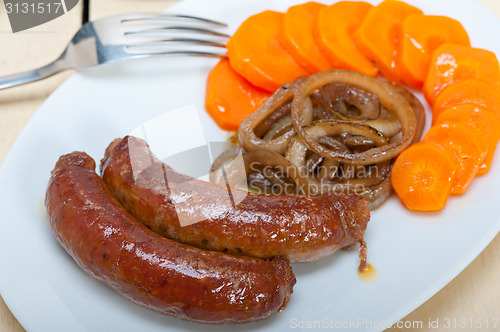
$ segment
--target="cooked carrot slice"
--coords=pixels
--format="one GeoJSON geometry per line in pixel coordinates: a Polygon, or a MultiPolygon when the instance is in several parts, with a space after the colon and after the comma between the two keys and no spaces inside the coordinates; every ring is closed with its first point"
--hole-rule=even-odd
{"type": "Polygon", "coordinates": [[[313,28],[318,16],[319,11],[326,6],[316,2],[307,2],[307,3],[290,7],[285,14],[282,28],[280,29],[279,38],[282,45],[286,50],[295,60],[302,67],[312,74],[322,71],[328,70],[333,68],[325,57],[321,53],[313,39],[313,28]]]}
{"type": "Polygon", "coordinates": [[[451,192],[454,194],[461,194],[465,192],[474,178],[483,162],[487,153],[487,148],[477,132],[461,124],[442,124],[431,127],[424,137],[423,142],[433,142],[454,153],[458,159],[460,165],[452,180],[452,187],[451,192]]]}
{"type": "Polygon", "coordinates": [[[241,75],[254,85],[268,91],[273,92],[286,83],[292,82],[300,77],[307,76],[309,73],[297,64],[292,57],[281,45],[279,41],[279,31],[283,23],[284,13],[268,10],[252,16],[246,19],[230,39],[227,44],[228,55],[232,67],[241,75]]]}
{"type": "Polygon", "coordinates": [[[500,90],[497,88],[483,81],[475,79],[468,79],[447,86],[435,99],[432,109],[433,113],[433,117],[438,117],[445,109],[463,104],[471,103],[485,108],[492,112],[500,119],[500,90]]]}
{"type": "Polygon", "coordinates": [[[458,162],[453,154],[449,151],[431,142],[421,142],[412,145],[402,152],[397,158],[392,170],[392,185],[401,200],[408,209],[418,211],[437,211],[443,209],[451,192],[452,184],[452,180],[458,167],[458,162]]]}
{"type": "Polygon", "coordinates": [[[345,69],[357,71],[370,76],[376,76],[378,70],[374,64],[363,55],[356,47],[352,39],[352,34],[360,25],[369,11],[373,6],[365,2],[341,1],[320,10],[314,30],[314,38],[319,48],[334,68],[345,69]]]}
{"type": "Polygon", "coordinates": [[[448,44],[444,44],[433,52],[428,74],[423,87],[423,92],[429,104],[433,105],[436,98],[448,85],[468,79],[475,79],[483,81],[494,87],[500,87],[500,67],[495,54],[487,50],[458,45],[448,44]]]}
{"type": "Polygon", "coordinates": [[[417,88],[421,88],[425,79],[426,79],[433,51],[444,43],[451,43],[461,45],[470,46],[469,36],[461,23],[451,18],[444,16],[439,16],[414,14],[407,17],[403,22],[400,29],[396,53],[398,60],[396,64],[399,75],[407,85],[417,88]]]}
{"type": "Polygon", "coordinates": [[[229,130],[237,130],[241,121],[252,113],[266,101],[271,95],[271,93],[256,87],[251,84],[240,75],[232,69],[227,59],[221,59],[217,65],[213,68],[208,77],[206,92],[206,109],[209,114],[222,129],[229,130]]]}
{"type": "Polygon", "coordinates": [[[363,22],[353,36],[355,44],[362,53],[368,58],[374,61],[381,72],[387,79],[400,83],[401,79],[395,70],[396,48],[399,28],[402,22],[411,14],[422,14],[421,10],[401,1],[391,0],[386,0],[381,3],[370,10],[363,22]]]}
{"type": "Polygon", "coordinates": [[[435,121],[435,124],[456,123],[463,124],[476,131],[488,150],[484,161],[479,170],[477,175],[481,175],[485,174],[489,171],[498,141],[500,138],[500,122],[493,113],[479,106],[472,104],[464,104],[458,106],[452,107],[441,113],[435,121]]]}

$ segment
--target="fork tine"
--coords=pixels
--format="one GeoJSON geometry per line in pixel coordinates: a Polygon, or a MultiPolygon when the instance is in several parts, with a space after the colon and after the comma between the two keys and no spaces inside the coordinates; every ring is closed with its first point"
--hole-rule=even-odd
{"type": "Polygon", "coordinates": [[[171,31],[175,31],[195,33],[229,38],[230,35],[213,30],[209,29],[195,27],[181,26],[164,26],[152,28],[148,27],[141,30],[142,26],[134,26],[137,28],[134,31],[133,26],[131,30],[124,33],[126,35],[134,35],[154,33],[171,31]]]}
{"type": "Polygon", "coordinates": [[[121,22],[130,22],[144,20],[157,20],[161,21],[174,20],[187,21],[205,23],[214,25],[222,27],[227,27],[227,24],[213,20],[205,18],[179,14],[169,14],[147,13],[138,13],[134,14],[129,14],[123,15],[121,22]]]}
{"type": "Polygon", "coordinates": [[[153,52],[133,53],[129,53],[134,57],[141,58],[139,57],[160,56],[195,56],[199,57],[220,58],[224,58],[228,56],[224,53],[224,54],[213,52],[194,51],[184,50],[177,50],[175,51],[165,51],[153,52]]]}
{"type": "Polygon", "coordinates": [[[136,47],[140,46],[141,47],[148,47],[152,46],[152,47],[165,45],[170,43],[177,44],[186,44],[206,46],[210,46],[224,48],[226,47],[225,43],[216,42],[216,41],[205,40],[193,38],[178,38],[174,37],[172,38],[150,38],[139,40],[138,38],[136,42],[129,43],[126,45],[127,47],[131,46],[136,47]]]}

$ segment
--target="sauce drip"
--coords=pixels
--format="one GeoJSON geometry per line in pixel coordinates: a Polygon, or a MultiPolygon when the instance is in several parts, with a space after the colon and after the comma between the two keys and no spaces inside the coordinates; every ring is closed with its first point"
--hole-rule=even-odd
{"type": "Polygon", "coordinates": [[[365,241],[361,240],[360,243],[359,256],[360,260],[360,264],[358,268],[358,270],[361,274],[367,268],[369,264],[367,262],[367,246],[365,241]]]}
{"type": "Polygon", "coordinates": [[[359,275],[360,279],[365,282],[371,282],[375,280],[378,274],[377,271],[372,265],[368,264],[367,265],[362,271],[360,269],[359,275]]]}
{"type": "Polygon", "coordinates": [[[367,247],[366,242],[362,240],[361,242],[360,240],[360,248],[359,252],[360,264],[358,268],[359,274],[360,279],[366,282],[369,282],[374,281],[377,275],[377,270],[371,265],[367,263],[367,247]]]}

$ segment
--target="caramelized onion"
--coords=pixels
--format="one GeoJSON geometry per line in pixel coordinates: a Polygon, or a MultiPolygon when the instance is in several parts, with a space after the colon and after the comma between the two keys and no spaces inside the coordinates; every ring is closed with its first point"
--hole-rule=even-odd
{"type": "Polygon", "coordinates": [[[291,116],[288,114],[275,123],[268,132],[264,135],[263,140],[268,141],[270,141],[280,136],[287,135],[293,135],[294,133],[293,125],[292,123],[291,116]]]}
{"type": "Polygon", "coordinates": [[[392,192],[391,173],[394,158],[407,146],[420,138],[425,121],[424,109],[419,100],[403,87],[357,73],[341,70],[333,70],[316,74],[308,78],[286,85],[280,89],[258,110],[242,122],[237,136],[242,150],[231,150],[217,158],[213,168],[218,169],[223,166],[224,172],[214,172],[214,181],[220,181],[222,175],[232,182],[246,178],[250,189],[269,194],[297,194],[320,195],[334,191],[359,194],[369,201],[370,209],[374,209],[384,202],[392,192]],[[231,160],[242,152],[244,164],[239,170],[232,170],[239,165],[231,160]]]}
{"type": "Polygon", "coordinates": [[[236,162],[235,161],[237,157],[242,155],[242,148],[236,147],[226,150],[217,157],[213,163],[211,167],[209,176],[210,182],[214,183],[220,186],[226,187],[228,183],[234,184],[238,183],[242,181],[246,178],[245,169],[244,167],[236,162]]]}
{"type": "Polygon", "coordinates": [[[380,111],[380,104],[377,96],[364,90],[342,83],[333,83],[325,85],[320,88],[322,99],[329,108],[334,112],[338,113],[339,118],[343,120],[354,119],[373,120],[379,117],[380,111]]]}
{"type": "Polygon", "coordinates": [[[270,182],[275,186],[275,189],[281,193],[294,194],[307,194],[309,191],[309,181],[300,171],[296,166],[283,156],[275,152],[267,150],[260,149],[249,151],[244,153],[244,157],[247,176],[257,172],[259,172],[270,182]],[[278,173],[287,180],[282,182],[283,187],[279,187],[279,185],[275,180],[273,182],[274,174],[278,173]]]}
{"type": "Polygon", "coordinates": [[[415,134],[412,143],[420,141],[423,131],[425,124],[425,111],[424,107],[417,97],[416,97],[405,88],[397,84],[393,83],[392,85],[394,89],[404,97],[410,105],[415,115],[416,119],[416,125],[415,134]]]}
{"type": "Polygon", "coordinates": [[[389,138],[391,138],[401,131],[401,124],[395,119],[379,119],[375,120],[365,121],[362,123],[380,132],[385,136],[389,138]]]}
{"type": "Polygon", "coordinates": [[[355,146],[356,140],[364,140],[365,143],[360,143],[357,145],[365,145],[368,140],[370,145],[373,145],[380,147],[386,146],[388,142],[387,138],[382,134],[371,127],[358,123],[349,122],[334,120],[320,120],[312,123],[304,128],[306,135],[318,145],[316,151],[309,146],[308,147],[312,150],[320,155],[320,156],[334,158],[344,162],[349,161],[349,157],[354,154],[348,151],[340,151],[337,149],[333,149],[326,147],[320,143],[317,139],[321,137],[330,136],[343,136],[345,145],[351,144],[355,146]],[[334,157],[330,156],[334,153],[334,157]]]}
{"type": "Polygon", "coordinates": [[[283,117],[290,113],[291,103],[295,93],[296,87],[294,84],[288,84],[277,90],[257,111],[256,111],[240,123],[238,134],[239,142],[244,149],[248,151],[259,149],[265,149],[282,154],[286,149],[288,144],[292,138],[294,133],[289,131],[280,136],[274,138],[270,140],[265,140],[262,138],[269,129],[278,121],[283,117]]]}
{"type": "Polygon", "coordinates": [[[311,76],[303,82],[297,90],[293,99],[291,112],[293,124],[298,134],[310,149],[324,157],[337,158],[341,161],[356,164],[360,164],[364,165],[377,163],[395,157],[412,142],[416,132],[417,124],[415,113],[406,99],[399,93],[395,90],[393,85],[368,76],[353,72],[341,70],[333,70],[331,71],[321,72],[311,76]],[[313,138],[306,132],[305,127],[311,123],[310,119],[313,112],[310,94],[321,87],[331,83],[344,83],[367,91],[378,96],[382,105],[400,121],[402,135],[399,139],[386,145],[379,146],[360,153],[345,154],[341,154],[323,147],[313,138]]]}
{"type": "MultiPolygon", "coordinates": [[[[303,177],[307,178],[309,184],[313,183],[313,179],[315,178],[320,181],[327,181],[336,174],[340,164],[336,160],[326,159],[321,157],[317,158],[318,162],[315,168],[319,168],[318,174],[314,177],[313,171],[306,163],[307,148],[306,146],[299,137],[295,137],[290,144],[285,157],[296,167],[303,177]]],[[[310,194],[318,194],[317,186],[316,188],[310,188],[310,194]]]]}

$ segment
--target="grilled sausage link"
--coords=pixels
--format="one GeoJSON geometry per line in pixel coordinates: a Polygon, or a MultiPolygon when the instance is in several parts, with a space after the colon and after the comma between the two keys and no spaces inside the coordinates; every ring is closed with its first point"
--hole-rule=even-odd
{"type": "Polygon", "coordinates": [[[128,211],[152,230],[162,235],[179,242],[206,249],[263,258],[282,256],[293,262],[302,262],[313,261],[331,254],[340,248],[348,247],[362,240],[370,216],[367,202],[362,198],[354,194],[345,194],[334,193],[322,196],[260,195],[222,188],[211,183],[198,180],[178,173],[154,157],[145,141],[134,137],[127,137],[113,141],[107,149],[101,164],[102,177],[109,189],[128,211]],[[234,200],[242,202],[227,208],[227,199],[229,193],[234,200]],[[171,189],[180,185],[182,189],[175,192],[171,189]],[[184,220],[180,222],[179,214],[184,220]]]}
{"type": "Polygon", "coordinates": [[[172,315],[184,320],[213,324],[242,323],[263,319],[285,307],[296,280],[287,261],[284,257],[265,260],[207,251],[181,244],[163,237],[148,229],[125,210],[109,191],[102,180],[96,173],[94,160],[83,152],[75,152],[61,157],[53,170],[46,194],[46,207],[53,233],[59,242],[80,267],[93,277],[131,301],[143,307],[165,314],[172,315]]]}

